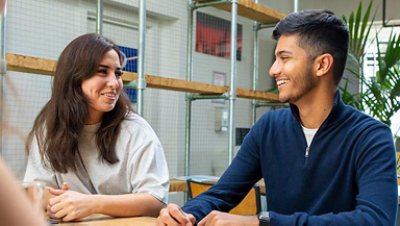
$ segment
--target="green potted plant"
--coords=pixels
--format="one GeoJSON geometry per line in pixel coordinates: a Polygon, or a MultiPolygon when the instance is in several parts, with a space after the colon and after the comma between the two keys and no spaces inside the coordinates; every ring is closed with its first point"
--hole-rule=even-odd
{"type": "MultiPolygon", "coordinates": [[[[378,70],[373,78],[366,78],[363,69],[363,62],[366,52],[366,48],[371,29],[374,21],[375,13],[371,14],[373,2],[371,1],[363,14],[362,2],[360,2],[356,13],[352,12],[348,18],[343,15],[343,20],[348,24],[350,33],[349,54],[348,56],[349,60],[345,70],[352,76],[358,80],[362,88],[361,92],[351,93],[348,91],[349,83],[352,79],[345,78],[343,84],[340,88],[342,92],[343,99],[346,103],[355,107],[374,117],[389,126],[392,124],[391,120],[392,116],[400,110],[400,35],[393,32],[390,35],[386,45],[380,45],[378,33],[374,37],[378,51],[376,59],[378,64],[378,70]]],[[[399,171],[399,158],[397,166],[399,171]]],[[[398,137],[394,133],[394,138],[398,137]]]]}

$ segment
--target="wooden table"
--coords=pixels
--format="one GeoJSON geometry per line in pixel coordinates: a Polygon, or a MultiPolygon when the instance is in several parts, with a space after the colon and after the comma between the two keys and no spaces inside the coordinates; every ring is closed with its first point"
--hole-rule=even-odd
{"type": "MultiPolygon", "coordinates": [[[[170,180],[170,186],[169,191],[172,192],[184,192],[188,190],[187,183],[185,180],[171,179],[170,180]]],[[[266,189],[265,185],[264,180],[260,180],[257,184],[258,185],[260,189],[260,193],[263,195],[267,194],[266,193],[266,189]]]]}
{"type": "Polygon", "coordinates": [[[148,217],[131,217],[129,218],[109,218],[85,220],[86,221],[78,222],[64,223],[54,224],[54,226],[133,226],[131,225],[140,226],[155,226],[156,224],[156,218],[148,217]]]}

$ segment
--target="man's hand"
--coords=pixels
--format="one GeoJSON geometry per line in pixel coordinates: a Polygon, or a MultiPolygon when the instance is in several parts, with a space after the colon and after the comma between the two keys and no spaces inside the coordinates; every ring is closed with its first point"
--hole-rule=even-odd
{"type": "Polygon", "coordinates": [[[160,214],[157,220],[157,225],[160,226],[176,226],[180,225],[191,226],[195,224],[195,218],[192,214],[188,214],[182,211],[182,210],[178,205],[174,204],[169,204],[167,207],[163,208],[160,212],[160,214]]]}
{"type": "Polygon", "coordinates": [[[257,226],[259,225],[259,221],[257,217],[258,216],[250,216],[236,215],[218,211],[213,211],[209,214],[198,223],[198,226],[222,226],[226,225],[247,226],[257,226]]]}

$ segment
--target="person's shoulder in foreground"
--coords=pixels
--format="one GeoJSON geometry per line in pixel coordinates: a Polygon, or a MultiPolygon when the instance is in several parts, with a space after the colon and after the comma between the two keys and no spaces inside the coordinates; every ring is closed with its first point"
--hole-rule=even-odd
{"type": "Polygon", "coordinates": [[[1,180],[0,187],[0,219],[1,225],[33,225],[42,226],[46,225],[44,218],[43,218],[39,209],[35,210],[33,204],[28,200],[28,196],[24,194],[22,188],[18,184],[16,179],[12,173],[0,158],[0,176],[1,180]]]}

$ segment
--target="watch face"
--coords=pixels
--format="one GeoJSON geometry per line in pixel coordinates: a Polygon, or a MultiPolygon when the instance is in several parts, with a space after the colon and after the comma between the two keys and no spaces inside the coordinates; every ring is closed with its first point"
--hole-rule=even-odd
{"type": "Polygon", "coordinates": [[[259,215],[259,219],[265,220],[269,221],[269,212],[260,212],[259,215]]]}
{"type": "Polygon", "coordinates": [[[262,226],[269,226],[270,224],[269,212],[260,212],[258,216],[259,220],[259,225],[262,226]]]}
{"type": "Polygon", "coordinates": [[[269,212],[260,212],[259,216],[258,214],[259,222],[259,226],[270,226],[270,223],[269,212]]]}

